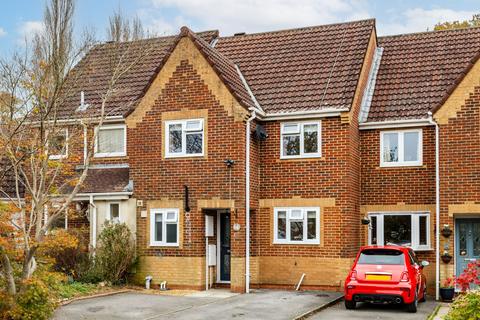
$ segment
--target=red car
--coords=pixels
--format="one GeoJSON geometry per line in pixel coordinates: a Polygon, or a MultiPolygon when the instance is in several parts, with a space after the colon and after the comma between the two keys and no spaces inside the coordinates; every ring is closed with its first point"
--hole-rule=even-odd
{"type": "Polygon", "coordinates": [[[382,303],[380,304],[393,303],[399,304],[402,303],[406,304],[409,312],[416,312],[418,303],[426,300],[426,281],[422,269],[430,264],[426,261],[419,262],[413,250],[409,248],[398,246],[366,246],[361,247],[350,272],[345,282],[345,307],[348,309],[354,309],[357,302],[382,303]]]}

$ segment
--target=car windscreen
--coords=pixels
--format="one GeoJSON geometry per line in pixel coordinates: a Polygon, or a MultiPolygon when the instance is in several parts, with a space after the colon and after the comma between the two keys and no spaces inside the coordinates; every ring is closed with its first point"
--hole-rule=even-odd
{"type": "Polygon", "coordinates": [[[405,262],[405,260],[403,252],[398,250],[381,249],[367,249],[362,251],[358,260],[357,264],[378,265],[403,265],[405,262]]]}

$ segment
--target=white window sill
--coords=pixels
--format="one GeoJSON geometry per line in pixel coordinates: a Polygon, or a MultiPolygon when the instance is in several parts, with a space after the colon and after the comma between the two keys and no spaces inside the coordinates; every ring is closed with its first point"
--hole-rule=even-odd
{"type": "Polygon", "coordinates": [[[150,242],[150,247],[179,247],[179,244],[177,243],[172,243],[156,242],[150,242]]]}
{"type": "Polygon", "coordinates": [[[51,160],[57,160],[64,159],[68,157],[67,155],[50,155],[49,158],[51,160]]]}
{"type": "Polygon", "coordinates": [[[419,167],[423,166],[423,163],[419,162],[411,163],[405,163],[393,162],[391,163],[382,163],[381,162],[380,167],[415,167],[419,167]]]}
{"type": "Polygon", "coordinates": [[[204,156],[203,152],[202,154],[169,154],[165,155],[165,158],[171,159],[174,158],[191,158],[189,157],[197,158],[202,157],[204,156]]]}
{"type": "Polygon", "coordinates": [[[320,243],[320,241],[319,240],[305,241],[288,241],[276,240],[272,243],[278,245],[319,245],[320,243]]]}
{"type": "Polygon", "coordinates": [[[280,159],[284,160],[289,159],[307,159],[316,158],[320,158],[323,156],[320,154],[308,154],[306,155],[296,155],[286,156],[284,155],[280,156],[280,159]]]}
{"type": "Polygon", "coordinates": [[[122,152],[120,153],[95,153],[94,156],[96,158],[115,157],[125,157],[126,155],[126,153],[122,152]]]}

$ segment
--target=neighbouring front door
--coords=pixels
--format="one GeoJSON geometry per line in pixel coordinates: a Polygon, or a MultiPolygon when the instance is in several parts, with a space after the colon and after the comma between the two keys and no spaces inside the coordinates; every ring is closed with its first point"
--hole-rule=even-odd
{"type": "Polygon", "coordinates": [[[455,226],[456,234],[456,251],[455,255],[456,263],[456,275],[459,276],[463,271],[467,267],[468,263],[477,261],[477,259],[480,259],[480,219],[456,219],[456,228],[455,226]]]}
{"type": "Polygon", "coordinates": [[[230,281],[230,262],[231,258],[230,237],[230,212],[226,213],[222,213],[218,216],[220,216],[220,228],[219,232],[220,238],[220,281],[224,281],[226,282],[230,281]]]}

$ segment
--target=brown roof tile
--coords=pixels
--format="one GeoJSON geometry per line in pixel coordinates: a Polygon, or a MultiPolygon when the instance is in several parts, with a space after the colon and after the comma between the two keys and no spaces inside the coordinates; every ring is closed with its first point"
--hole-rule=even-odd
{"type": "Polygon", "coordinates": [[[129,168],[104,168],[102,169],[90,169],[85,180],[83,185],[78,193],[104,193],[119,192],[134,191],[129,189],[129,168]]]}
{"type": "Polygon", "coordinates": [[[368,20],[296,29],[219,38],[215,48],[238,65],[260,105],[267,113],[274,113],[331,108],[348,108],[352,102],[364,58],[375,23],[374,19],[368,20]]]}
{"type": "MultiPolygon", "coordinates": [[[[13,171],[12,167],[6,159],[2,159],[0,162],[0,198],[16,198],[17,196],[15,180],[15,175],[13,171]]],[[[25,188],[21,182],[19,185],[19,193],[20,197],[24,198],[25,188]]]]}
{"type": "Polygon", "coordinates": [[[371,122],[391,120],[428,118],[427,113],[437,107],[449,95],[451,90],[470,68],[473,60],[477,57],[480,51],[480,28],[470,28],[468,29],[428,32],[383,37],[379,37],[379,44],[384,50],[376,81],[374,94],[367,121],[371,122]]]}
{"type": "MultiPolygon", "coordinates": [[[[114,91],[106,105],[105,110],[106,116],[125,116],[134,106],[143,95],[145,90],[161,68],[162,62],[179,36],[169,36],[136,41],[119,43],[107,43],[98,45],[91,49],[88,53],[71,72],[64,87],[64,94],[65,100],[58,112],[58,118],[77,118],[89,116],[99,116],[101,97],[107,91],[113,72],[120,61],[124,67],[120,68],[123,73],[116,82],[114,91]],[[80,104],[80,91],[85,92],[85,102],[91,106],[84,112],[76,111],[80,104]]],[[[208,43],[218,36],[218,31],[199,32],[197,36],[208,43]]]]}

